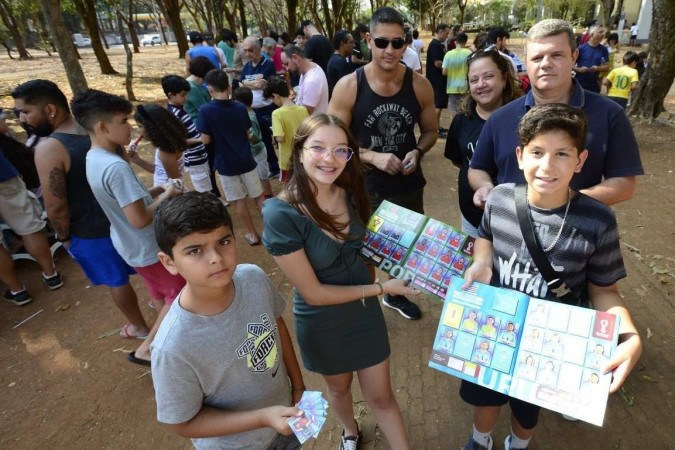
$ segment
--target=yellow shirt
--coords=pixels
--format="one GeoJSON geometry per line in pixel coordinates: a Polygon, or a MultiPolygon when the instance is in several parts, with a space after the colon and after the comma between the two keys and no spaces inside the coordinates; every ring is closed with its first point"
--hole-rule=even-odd
{"type": "Polygon", "coordinates": [[[632,82],[639,82],[639,78],[637,70],[629,66],[623,66],[613,70],[607,75],[607,80],[611,81],[611,86],[608,92],[608,96],[613,97],[628,99],[631,89],[632,82]]]}
{"type": "Polygon", "coordinates": [[[292,153],[292,145],[294,133],[302,121],[309,115],[307,109],[303,106],[294,105],[296,106],[283,106],[277,109],[272,112],[272,133],[274,137],[283,137],[283,142],[279,143],[279,165],[282,170],[288,171],[290,167],[290,160],[292,153]]]}

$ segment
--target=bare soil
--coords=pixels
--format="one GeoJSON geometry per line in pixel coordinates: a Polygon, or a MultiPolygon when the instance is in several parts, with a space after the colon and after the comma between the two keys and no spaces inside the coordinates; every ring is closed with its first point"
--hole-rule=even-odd
{"type": "MultiPolygon", "coordinates": [[[[31,292],[34,302],[22,308],[0,304],[0,448],[190,448],[190,443],[157,422],[150,371],[126,362],[126,354],[139,344],[119,337],[116,332],[124,321],[104,287],[93,287],[64,251],[56,252],[56,264],[64,276],[66,287],[51,293],[40,280],[38,264],[28,261],[17,262],[19,275],[31,292]],[[38,312],[31,320],[16,325],[38,312]]],[[[646,347],[641,360],[621,394],[611,397],[604,427],[565,422],[558,415],[545,411],[531,448],[593,448],[604,449],[673,448],[675,435],[672,424],[674,365],[675,318],[673,302],[675,230],[673,212],[675,205],[674,154],[675,128],[670,125],[633,124],[640,146],[645,175],[640,178],[636,198],[615,207],[620,227],[623,253],[630,277],[621,283],[621,291],[634,315],[646,347]]],[[[425,316],[418,322],[406,321],[388,309],[385,313],[392,343],[392,382],[410,434],[412,448],[460,448],[470,431],[470,409],[459,400],[456,380],[426,367],[434,331],[440,312],[440,303],[424,298],[419,302],[425,316]]],[[[455,194],[457,170],[442,157],[444,140],[440,140],[423,163],[429,181],[425,198],[427,213],[441,220],[460,225],[455,194]]],[[[163,100],[158,78],[167,73],[183,73],[184,67],[175,47],[145,47],[134,59],[134,88],[141,102],[154,102],[163,100]]],[[[17,84],[38,77],[52,79],[70,95],[63,67],[57,57],[38,56],[30,61],[11,61],[0,55],[0,107],[11,108],[10,90],[17,84]]],[[[238,228],[237,232],[240,261],[256,263],[265,269],[287,299],[292,288],[262,247],[248,247],[238,228]]],[[[91,86],[124,95],[123,76],[100,76],[92,52],[84,49],[82,63],[91,86]]],[[[356,410],[364,432],[365,448],[387,448],[373,419],[358,393],[356,410]]],[[[308,444],[309,449],[336,448],[341,430],[332,414],[318,441],[308,444]]],[[[144,313],[151,318],[155,313],[146,306],[149,299],[139,279],[133,279],[144,313]]],[[[113,64],[118,70],[124,70],[124,54],[121,47],[110,51],[113,64]]],[[[324,388],[319,378],[306,372],[306,385],[314,389],[324,388]]],[[[507,415],[504,411],[495,439],[508,431],[507,415]]],[[[287,310],[287,323],[294,323],[287,310]]]]}

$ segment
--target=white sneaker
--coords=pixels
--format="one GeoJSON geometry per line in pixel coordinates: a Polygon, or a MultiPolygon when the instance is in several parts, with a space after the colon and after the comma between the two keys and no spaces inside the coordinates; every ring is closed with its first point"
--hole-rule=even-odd
{"type": "MultiPolygon", "coordinates": [[[[512,449],[510,445],[511,443],[511,436],[510,434],[505,438],[504,445],[504,450],[510,450],[512,449]]],[[[523,449],[515,449],[515,448],[512,450],[525,450],[528,448],[526,447],[523,449]]]]}

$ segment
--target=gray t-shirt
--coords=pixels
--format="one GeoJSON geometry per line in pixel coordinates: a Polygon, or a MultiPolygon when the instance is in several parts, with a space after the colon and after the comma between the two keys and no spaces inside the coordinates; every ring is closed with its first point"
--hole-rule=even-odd
{"type": "Polygon", "coordinates": [[[116,250],[131,267],[145,267],[158,262],[157,254],[159,250],[156,240],[152,223],[141,229],[137,229],[130,224],[123,212],[123,208],[141,199],[146,206],[152,203],[153,199],[147,188],[124,159],[117,154],[98,148],[92,148],[88,153],[86,159],[86,171],[87,179],[94,195],[111,224],[111,239],[116,250]]]}
{"type": "MultiPolygon", "coordinates": [[[[588,297],[587,282],[600,286],[610,286],[626,275],[620,248],[617,224],[613,211],[605,205],[583,194],[577,193],[571,201],[569,211],[560,238],[552,250],[546,254],[554,270],[561,273],[565,284],[584,304],[588,297]]],[[[556,295],[550,291],[531,258],[523,238],[516,213],[514,195],[514,183],[497,185],[491,192],[486,203],[485,212],[478,232],[479,236],[493,242],[493,285],[515,289],[533,297],[557,301],[556,295]]],[[[548,211],[531,206],[531,215],[542,246],[545,248],[552,244],[561,226],[566,206],[548,211]]]]}
{"type": "MultiPolygon", "coordinates": [[[[177,424],[190,420],[205,406],[231,411],[248,411],[270,406],[291,404],[290,386],[283,360],[280,338],[276,324],[284,309],[284,301],[261,268],[250,264],[242,264],[237,267],[233,276],[236,293],[232,303],[224,312],[214,316],[200,316],[187,311],[181,307],[180,294],[163,320],[151,347],[152,374],[156,395],[158,422],[177,424]]],[[[277,434],[273,428],[262,428],[242,433],[214,438],[194,438],[193,443],[197,449],[263,449],[269,446],[277,434]]]]}

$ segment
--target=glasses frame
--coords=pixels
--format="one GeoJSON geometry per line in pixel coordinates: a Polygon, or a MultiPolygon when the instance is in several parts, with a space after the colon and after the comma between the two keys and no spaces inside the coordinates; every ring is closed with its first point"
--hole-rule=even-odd
{"type": "Polygon", "coordinates": [[[467,62],[470,62],[480,56],[485,55],[491,52],[495,52],[499,53],[499,50],[497,49],[495,44],[491,44],[477,50],[469,55],[467,58],[467,62]]]}
{"type": "Polygon", "coordinates": [[[331,148],[325,147],[318,145],[314,145],[310,146],[302,146],[303,150],[307,150],[315,161],[319,161],[324,160],[328,154],[331,154],[334,160],[339,161],[346,163],[352,158],[355,152],[351,147],[345,146],[340,146],[331,148]],[[350,151],[349,155],[346,160],[337,157],[335,152],[337,148],[346,149],[350,151]],[[315,152],[314,148],[319,148],[324,149],[324,153],[320,155],[315,152]]]}
{"type": "Polygon", "coordinates": [[[405,44],[405,40],[403,37],[399,38],[388,39],[383,37],[372,37],[375,47],[383,50],[387,48],[391,45],[394,50],[400,50],[405,44]],[[386,45],[382,46],[381,43],[386,41],[386,45]],[[377,43],[380,42],[380,44],[377,43]]]}

